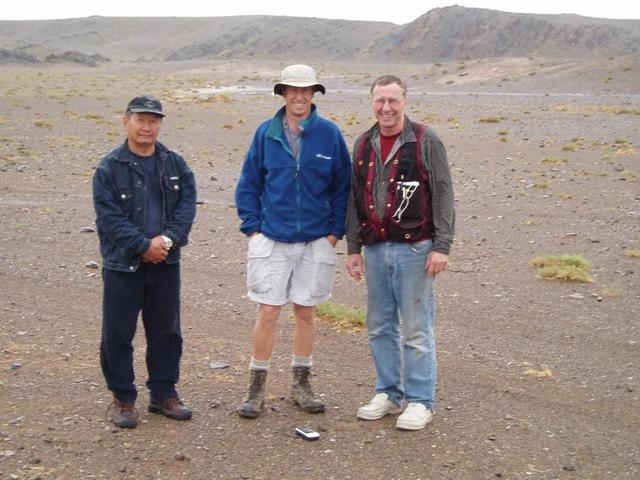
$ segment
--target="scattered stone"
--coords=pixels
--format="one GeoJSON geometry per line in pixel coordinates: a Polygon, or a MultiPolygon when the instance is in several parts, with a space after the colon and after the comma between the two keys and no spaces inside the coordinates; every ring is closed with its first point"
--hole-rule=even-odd
{"type": "Polygon", "coordinates": [[[584,299],[584,296],[582,294],[578,293],[575,293],[568,296],[571,298],[576,299],[584,299]]]}
{"type": "Polygon", "coordinates": [[[16,370],[22,367],[22,365],[23,364],[14,362],[14,363],[11,364],[10,369],[12,370],[16,370]]]}
{"type": "Polygon", "coordinates": [[[210,362],[209,364],[209,368],[214,369],[225,369],[229,367],[230,365],[227,363],[223,361],[217,361],[213,362],[210,362]]]}
{"type": "Polygon", "coordinates": [[[183,453],[179,452],[178,452],[174,455],[174,459],[178,461],[183,461],[187,459],[187,458],[183,453]]]}
{"type": "Polygon", "coordinates": [[[80,233],[93,233],[96,231],[95,228],[88,226],[87,227],[83,227],[80,229],[80,233]]]}
{"type": "Polygon", "coordinates": [[[219,408],[222,406],[222,402],[221,402],[217,400],[214,400],[209,403],[209,407],[215,409],[219,408]]]}
{"type": "Polygon", "coordinates": [[[8,450],[0,452],[0,456],[8,457],[12,457],[12,456],[16,455],[16,452],[12,450],[8,450]]]}
{"type": "Polygon", "coordinates": [[[575,471],[575,466],[570,464],[569,464],[562,466],[563,470],[573,472],[571,471],[575,471]]]}
{"type": "Polygon", "coordinates": [[[98,269],[99,267],[98,263],[94,261],[90,261],[84,264],[86,268],[94,269],[98,269]]]}

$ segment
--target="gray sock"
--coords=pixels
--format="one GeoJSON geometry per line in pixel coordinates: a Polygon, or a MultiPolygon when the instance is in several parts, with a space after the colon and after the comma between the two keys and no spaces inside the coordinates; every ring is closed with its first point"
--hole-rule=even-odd
{"type": "Polygon", "coordinates": [[[293,356],[292,361],[292,367],[311,367],[312,365],[312,356],[307,357],[293,356]]]}
{"type": "Polygon", "coordinates": [[[250,365],[250,369],[253,370],[269,370],[271,362],[271,360],[270,359],[264,360],[258,360],[252,357],[251,360],[250,365]]]}

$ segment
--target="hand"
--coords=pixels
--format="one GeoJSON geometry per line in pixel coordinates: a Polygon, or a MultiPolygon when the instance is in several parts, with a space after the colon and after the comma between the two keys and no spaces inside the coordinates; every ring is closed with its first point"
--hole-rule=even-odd
{"type": "Polygon", "coordinates": [[[338,241],[338,239],[336,236],[329,234],[331,235],[329,235],[325,237],[333,247],[335,247],[338,241]]]}
{"type": "Polygon", "coordinates": [[[435,251],[431,251],[428,256],[425,267],[428,276],[434,276],[439,273],[445,270],[448,264],[448,255],[440,252],[435,251]]]}
{"type": "Polygon", "coordinates": [[[364,270],[364,265],[363,258],[361,254],[352,254],[348,256],[346,264],[346,269],[348,273],[354,280],[359,281],[363,278],[364,270]]]}
{"type": "Polygon", "coordinates": [[[169,250],[164,240],[160,234],[151,240],[151,243],[147,251],[143,254],[142,261],[145,263],[152,263],[156,264],[165,261],[168,256],[169,250]]]}

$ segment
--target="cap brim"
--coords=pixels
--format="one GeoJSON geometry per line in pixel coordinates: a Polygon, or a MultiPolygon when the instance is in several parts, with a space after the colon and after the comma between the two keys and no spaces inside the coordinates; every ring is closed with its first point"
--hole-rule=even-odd
{"type": "Polygon", "coordinates": [[[286,83],[288,84],[280,83],[276,83],[274,86],[273,93],[276,95],[283,95],[283,90],[285,86],[289,86],[302,88],[309,87],[313,87],[314,92],[321,92],[324,96],[325,92],[325,88],[322,84],[314,83],[310,84],[304,83],[286,83]]]}
{"type": "Polygon", "coordinates": [[[156,110],[141,108],[131,108],[126,111],[133,113],[150,113],[163,117],[167,116],[164,113],[156,110]]]}

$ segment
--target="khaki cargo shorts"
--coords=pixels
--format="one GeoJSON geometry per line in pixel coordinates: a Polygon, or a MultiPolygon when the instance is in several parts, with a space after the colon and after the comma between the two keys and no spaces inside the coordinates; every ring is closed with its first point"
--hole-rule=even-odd
{"type": "Polygon", "coordinates": [[[313,306],[329,299],[335,278],[336,270],[336,250],[326,238],[322,237],[310,242],[288,243],[274,241],[259,233],[250,238],[248,246],[247,280],[248,296],[251,300],[268,305],[283,305],[290,302],[303,306],[313,306]]]}

